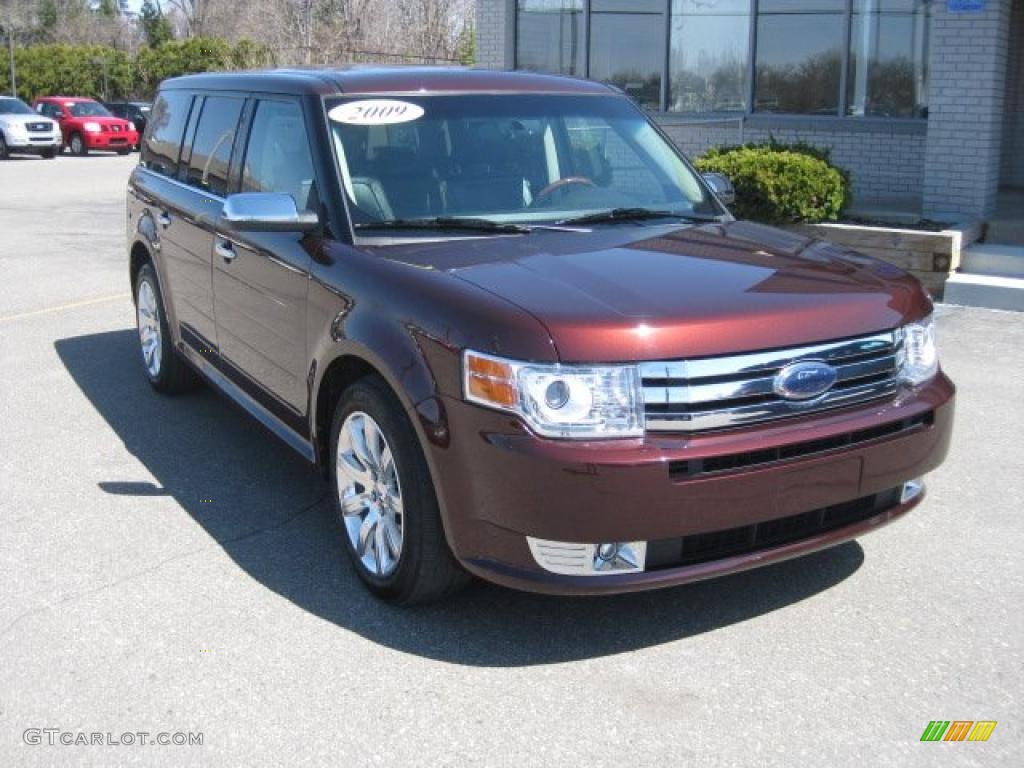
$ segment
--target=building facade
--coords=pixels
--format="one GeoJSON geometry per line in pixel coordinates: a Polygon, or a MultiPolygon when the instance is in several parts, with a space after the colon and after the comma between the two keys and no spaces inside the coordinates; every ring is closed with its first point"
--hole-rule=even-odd
{"type": "Polygon", "coordinates": [[[485,67],[555,72],[606,81],[621,87],[646,109],[687,154],[697,155],[709,146],[764,141],[801,141],[830,149],[835,162],[851,172],[856,203],[950,221],[985,219],[995,212],[1001,189],[1024,188],[1024,0],[477,0],[478,62],[485,67]]]}

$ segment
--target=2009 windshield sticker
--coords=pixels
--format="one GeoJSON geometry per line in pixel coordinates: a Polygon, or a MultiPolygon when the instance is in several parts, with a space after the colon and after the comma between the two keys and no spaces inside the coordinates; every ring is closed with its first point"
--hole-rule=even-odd
{"type": "Polygon", "coordinates": [[[387,125],[403,123],[415,120],[423,116],[424,112],[423,108],[415,104],[397,100],[379,99],[355,101],[343,104],[331,109],[328,115],[331,120],[340,123],[354,125],[387,125]]]}

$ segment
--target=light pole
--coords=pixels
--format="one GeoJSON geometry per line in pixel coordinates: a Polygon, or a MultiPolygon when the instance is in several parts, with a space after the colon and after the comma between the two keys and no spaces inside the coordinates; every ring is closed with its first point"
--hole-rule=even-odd
{"type": "Polygon", "coordinates": [[[103,80],[103,100],[104,102],[108,101],[108,72],[106,59],[101,57],[97,57],[93,59],[93,64],[99,64],[101,68],[103,80]]]}
{"type": "Polygon", "coordinates": [[[16,68],[15,63],[14,40],[14,33],[13,26],[8,19],[8,24],[6,30],[8,40],[9,58],[10,85],[11,89],[11,95],[17,97],[16,68]]]}

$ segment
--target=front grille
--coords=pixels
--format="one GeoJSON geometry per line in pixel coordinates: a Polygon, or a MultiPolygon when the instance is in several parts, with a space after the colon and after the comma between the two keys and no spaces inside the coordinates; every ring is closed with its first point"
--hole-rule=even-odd
{"type": "Polygon", "coordinates": [[[819,439],[794,443],[753,451],[669,462],[669,475],[672,480],[684,480],[742,470],[788,460],[817,455],[831,451],[853,447],[892,436],[903,435],[934,424],[934,412],[928,412],[916,416],[856,431],[842,433],[819,439]]]}
{"type": "Polygon", "coordinates": [[[746,526],[687,536],[649,541],[647,545],[645,569],[649,571],[698,564],[751,553],[800,541],[822,533],[865,520],[897,505],[900,499],[900,488],[887,491],[819,509],[746,526]]]}
{"type": "Polygon", "coordinates": [[[43,122],[39,123],[28,123],[26,127],[28,131],[33,132],[51,132],[51,125],[48,123],[43,122]]]}
{"type": "Polygon", "coordinates": [[[903,336],[898,330],[857,338],[764,352],[758,352],[722,357],[641,363],[640,367],[645,403],[646,429],[650,431],[687,432],[735,427],[767,420],[799,415],[863,402],[892,395],[896,392],[903,336]],[[805,401],[783,399],[774,392],[774,378],[783,367],[799,361],[825,361],[837,370],[836,382],[824,395],[805,401]]]}

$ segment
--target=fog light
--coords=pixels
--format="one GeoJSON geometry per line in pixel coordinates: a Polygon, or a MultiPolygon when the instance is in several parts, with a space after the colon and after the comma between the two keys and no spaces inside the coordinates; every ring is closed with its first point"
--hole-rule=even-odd
{"type": "Polygon", "coordinates": [[[646,541],[586,543],[566,542],[546,540],[527,537],[528,546],[538,565],[550,572],[567,575],[588,576],[610,575],[643,571],[645,567],[646,549],[646,541]]]}
{"type": "Polygon", "coordinates": [[[924,489],[924,484],[922,479],[919,478],[905,482],[902,488],[900,500],[901,504],[906,503],[920,495],[924,489]]]}

